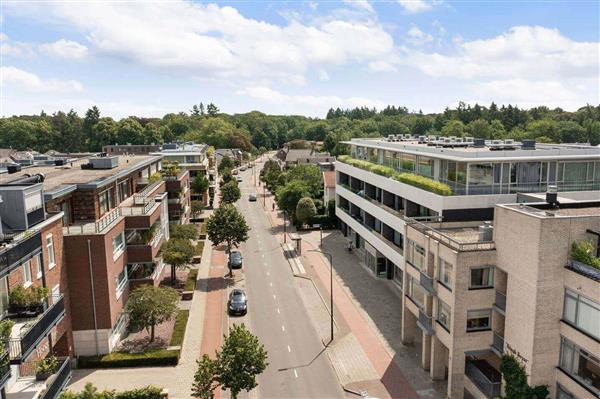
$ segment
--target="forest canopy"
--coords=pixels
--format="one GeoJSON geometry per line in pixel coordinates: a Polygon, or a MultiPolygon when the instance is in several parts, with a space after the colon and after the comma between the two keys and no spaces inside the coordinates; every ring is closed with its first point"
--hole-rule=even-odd
{"type": "Polygon", "coordinates": [[[0,147],[45,152],[51,149],[73,152],[100,151],[104,144],[156,144],[178,140],[190,140],[206,143],[217,148],[239,148],[245,151],[253,151],[260,148],[275,149],[290,141],[299,139],[323,141],[325,150],[337,155],[343,154],[348,148],[339,142],[354,137],[374,137],[408,133],[421,135],[469,136],[491,139],[516,139],[533,138],[540,142],[588,142],[594,145],[600,144],[600,106],[587,105],[574,112],[568,112],[558,108],[552,109],[543,106],[525,109],[510,105],[500,107],[493,103],[488,106],[460,104],[455,108],[448,108],[440,113],[425,114],[421,112],[413,112],[404,107],[389,106],[381,110],[363,107],[351,109],[330,109],[325,119],[291,115],[267,115],[257,111],[232,115],[221,113],[214,104],[208,104],[205,113],[203,104],[193,106],[189,112],[171,113],[159,118],[147,118],[132,116],[118,120],[101,115],[101,110],[94,106],[81,116],[74,111],[49,114],[13,116],[0,119],[0,147]]]}

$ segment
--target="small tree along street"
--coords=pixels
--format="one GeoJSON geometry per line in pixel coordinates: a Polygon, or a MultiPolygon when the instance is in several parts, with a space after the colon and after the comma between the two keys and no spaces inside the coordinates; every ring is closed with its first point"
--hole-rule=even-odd
{"type": "MultiPolygon", "coordinates": [[[[243,215],[237,209],[234,205],[228,204],[224,204],[217,208],[207,221],[207,229],[208,237],[215,246],[222,244],[226,244],[227,248],[227,252],[229,255],[233,246],[237,247],[240,243],[244,242],[249,238],[248,234],[249,228],[243,215]]],[[[229,273],[230,277],[233,274],[231,266],[228,261],[229,273]]]]}
{"type": "Polygon", "coordinates": [[[235,324],[229,329],[229,335],[224,337],[224,341],[220,351],[216,351],[216,356],[214,360],[205,355],[197,362],[198,366],[192,387],[192,395],[197,398],[210,399],[214,397],[214,390],[220,385],[222,390],[229,389],[232,399],[236,399],[239,393],[243,390],[250,391],[258,385],[256,379],[268,366],[266,350],[256,337],[243,324],[239,325],[235,324]]]}
{"type": "Polygon", "coordinates": [[[198,233],[195,226],[192,224],[186,224],[182,225],[174,224],[170,224],[170,239],[182,239],[193,240],[198,238],[198,233]]]}
{"type": "Polygon", "coordinates": [[[230,181],[222,186],[220,190],[221,199],[221,203],[230,204],[234,203],[241,198],[241,192],[238,185],[236,181],[230,181]]]}
{"type": "Polygon", "coordinates": [[[154,342],[155,330],[155,326],[171,319],[177,311],[177,306],[179,299],[179,293],[172,288],[167,287],[163,288],[150,285],[142,285],[131,292],[128,299],[126,307],[126,312],[128,313],[130,326],[135,329],[146,329],[150,334],[150,342],[154,342]]]}
{"type": "Polygon", "coordinates": [[[188,239],[172,238],[163,247],[163,260],[171,266],[171,284],[174,285],[176,278],[176,269],[184,267],[189,264],[195,253],[194,248],[188,239]]]}
{"type": "Polygon", "coordinates": [[[304,197],[298,201],[296,208],[295,215],[296,213],[296,219],[299,223],[303,224],[307,222],[317,214],[317,210],[312,198],[308,197],[304,197]]]}
{"type": "Polygon", "coordinates": [[[191,185],[192,191],[198,194],[203,194],[208,190],[210,183],[208,179],[204,176],[200,175],[197,175],[192,181],[191,185]]]}
{"type": "Polygon", "coordinates": [[[218,166],[218,171],[221,175],[222,174],[224,170],[229,169],[229,170],[233,168],[234,166],[234,164],[230,157],[226,156],[223,156],[218,166]]]}

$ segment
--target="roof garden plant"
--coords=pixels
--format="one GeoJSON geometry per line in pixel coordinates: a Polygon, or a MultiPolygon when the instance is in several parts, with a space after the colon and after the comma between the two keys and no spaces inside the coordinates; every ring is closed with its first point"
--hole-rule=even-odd
{"type": "Polygon", "coordinates": [[[586,264],[600,270],[600,258],[594,255],[594,250],[595,248],[593,242],[590,240],[582,240],[573,242],[571,249],[571,258],[576,261],[586,264]]]}

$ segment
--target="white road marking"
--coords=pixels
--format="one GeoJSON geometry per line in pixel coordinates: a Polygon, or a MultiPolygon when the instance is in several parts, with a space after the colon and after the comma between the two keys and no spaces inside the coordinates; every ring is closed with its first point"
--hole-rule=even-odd
{"type": "Polygon", "coordinates": [[[291,352],[291,349],[289,345],[287,346],[288,352],[291,352]]]}
{"type": "Polygon", "coordinates": [[[266,275],[267,273],[267,276],[270,276],[270,272],[267,271],[266,275]]]}
{"type": "Polygon", "coordinates": [[[260,255],[264,258],[266,256],[263,254],[260,255]]]}
{"type": "Polygon", "coordinates": [[[271,282],[269,284],[271,288],[273,286],[271,282]]]}
{"type": "Polygon", "coordinates": [[[280,314],[280,310],[281,309],[277,308],[277,313],[280,314]]]}
{"type": "Polygon", "coordinates": [[[283,324],[281,327],[282,331],[286,332],[285,331],[285,327],[283,324]]]}
{"type": "Polygon", "coordinates": [[[298,374],[296,370],[294,368],[294,372],[295,378],[298,378],[298,374]]]}
{"type": "Polygon", "coordinates": [[[273,295],[273,299],[276,299],[276,295],[273,295]]]}

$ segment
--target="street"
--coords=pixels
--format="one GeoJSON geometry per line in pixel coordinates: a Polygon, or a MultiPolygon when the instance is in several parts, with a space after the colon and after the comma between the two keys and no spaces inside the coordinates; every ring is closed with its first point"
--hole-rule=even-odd
{"type": "MultiPolygon", "coordinates": [[[[242,196],[237,205],[251,229],[249,240],[239,248],[243,255],[245,283],[248,299],[248,315],[239,321],[250,318],[250,327],[267,349],[269,366],[259,378],[258,396],[274,398],[334,398],[345,397],[340,385],[325,353],[325,348],[316,331],[297,291],[291,270],[264,211],[260,195],[256,202],[248,202],[248,195],[252,193],[262,194],[254,185],[253,173],[251,169],[241,173],[243,180],[240,184],[242,196]]],[[[257,182],[260,169],[257,163],[255,170],[257,182]]],[[[236,271],[236,282],[242,273],[236,271]]],[[[229,324],[236,322],[235,318],[230,318],[229,324]]]]}

